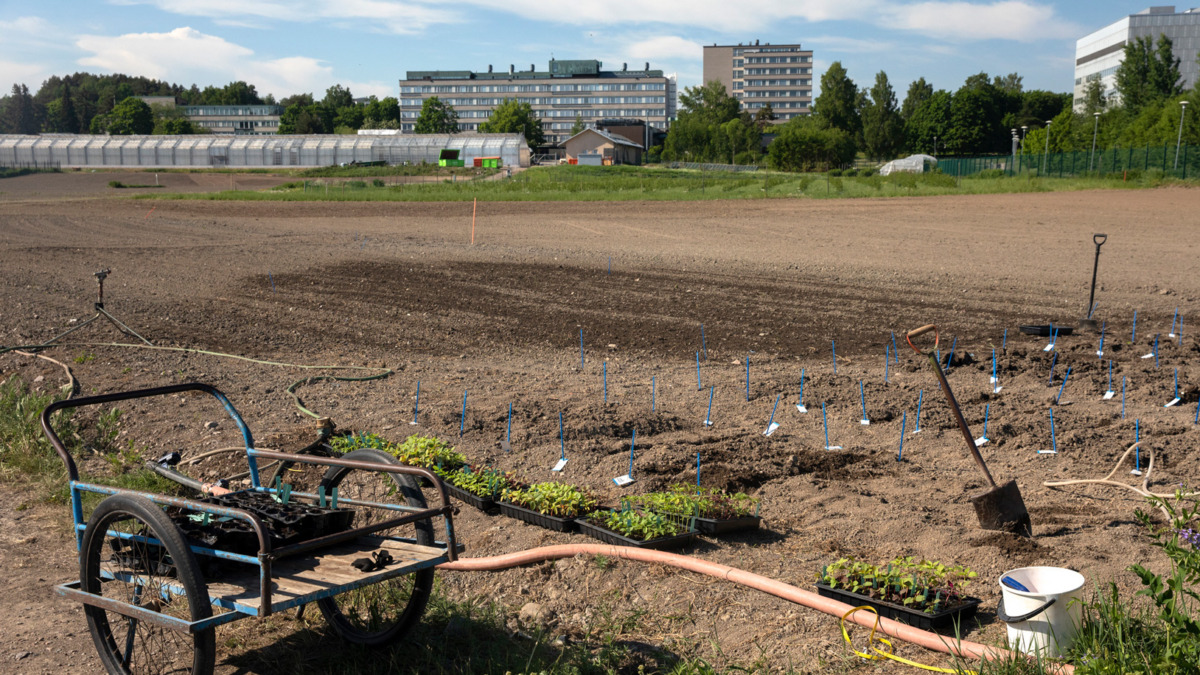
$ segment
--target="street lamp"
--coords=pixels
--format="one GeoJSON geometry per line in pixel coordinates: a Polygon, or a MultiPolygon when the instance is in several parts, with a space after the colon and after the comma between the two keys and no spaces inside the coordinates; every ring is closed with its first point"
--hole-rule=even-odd
{"type": "Polygon", "coordinates": [[[937,151],[937,135],[934,135],[934,146],[933,155],[936,159],[937,151]]]}
{"type": "Polygon", "coordinates": [[[1018,137],[1017,131],[1014,127],[1011,131],[1012,137],[1012,158],[1010,166],[1010,176],[1015,171],[1017,160],[1017,151],[1019,138],[1018,137]]]}
{"type": "Polygon", "coordinates": [[[1174,165],[1174,169],[1178,169],[1179,154],[1180,150],[1183,123],[1189,101],[1185,100],[1180,101],[1181,109],[1181,117],[1177,139],[1177,145],[1174,165]]]}
{"type": "Polygon", "coordinates": [[[1021,148],[1023,153],[1024,147],[1024,143],[1025,137],[1027,133],[1028,127],[1027,125],[1021,125],[1021,148]]]}
{"type": "Polygon", "coordinates": [[[1096,146],[1098,126],[1098,121],[1101,114],[1100,112],[1094,112],[1094,123],[1093,142],[1090,161],[1089,159],[1089,172],[1094,170],[1094,161],[1096,146]]]}
{"type": "Polygon", "coordinates": [[[1048,149],[1050,133],[1050,127],[1052,123],[1052,120],[1047,120],[1045,128],[1046,134],[1045,150],[1044,152],[1042,173],[1044,174],[1046,171],[1046,167],[1048,160],[1048,149]]]}

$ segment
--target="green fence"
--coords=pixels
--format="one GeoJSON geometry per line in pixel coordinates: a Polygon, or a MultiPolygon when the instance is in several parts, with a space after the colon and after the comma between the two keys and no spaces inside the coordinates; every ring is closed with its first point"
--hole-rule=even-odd
{"type": "Polygon", "coordinates": [[[1129,172],[1144,173],[1154,171],[1166,175],[1184,178],[1200,176],[1200,146],[1181,146],[1177,149],[1173,143],[1159,147],[1151,146],[1132,148],[1113,148],[1105,150],[1042,154],[1028,154],[955,158],[941,158],[938,165],[943,173],[958,176],[971,176],[990,170],[998,170],[1009,176],[1024,175],[1055,177],[1074,177],[1090,175],[1109,176],[1116,175],[1125,176],[1129,172]]]}

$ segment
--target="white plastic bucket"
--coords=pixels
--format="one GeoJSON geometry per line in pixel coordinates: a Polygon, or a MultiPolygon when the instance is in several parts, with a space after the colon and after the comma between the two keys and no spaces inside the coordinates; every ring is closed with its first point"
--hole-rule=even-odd
{"type": "Polygon", "coordinates": [[[997,613],[998,617],[1007,624],[1007,636],[1010,647],[1026,654],[1052,658],[1061,657],[1070,649],[1081,622],[1082,614],[1079,598],[1085,579],[1080,573],[1068,569],[1052,567],[1027,567],[1013,570],[1004,574],[999,582],[1002,593],[1001,604],[997,613]],[[1007,576],[1029,591],[1017,590],[1002,582],[1007,576]]]}

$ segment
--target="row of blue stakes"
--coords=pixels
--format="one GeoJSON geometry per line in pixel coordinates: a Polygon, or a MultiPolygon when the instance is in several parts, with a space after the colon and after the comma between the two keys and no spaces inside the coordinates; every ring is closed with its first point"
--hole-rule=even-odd
{"type": "MultiPolygon", "coordinates": [[[[885,344],[885,383],[887,382],[891,362],[899,364],[899,356],[893,331],[890,343],[885,344]]],[[[632,430],[629,473],[613,480],[620,486],[632,482],[636,440],[636,429],[632,430]]],[[[562,471],[567,461],[561,411],[559,415],[560,437],[560,458],[552,471],[562,471]]],[[[1055,351],[1051,362],[1049,382],[1052,382],[1058,353],[1055,349],[1059,333],[1055,330],[1043,351],[1055,351]]],[[[777,394],[764,435],[769,437],[781,426],[773,421],[782,395],[777,394]]],[[[1049,412],[1052,449],[1036,451],[1040,454],[1057,454],[1055,425],[1052,407],[1049,412]]],[[[822,401],[822,415],[826,450],[843,449],[830,443],[826,409],[826,403],[822,401]]],[[[1182,322],[1177,309],[1169,336],[1182,342],[1182,322]]],[[[990,382],[996,395],[1002,390],[997,374],[997,360],[994,348],[992,354],[993,367],[990,382]]],[[[865,426],[871,423],[865,406],[865,383],[860,379],[860,402],[863,414],[860,423],[865,426]]],[[[512,403],[509,404],[504,448],[511,449],[512,403]]],[[[803,401],[805,370],[802,368],[797,408],[800,413],[808,413],[803,401]]],[[[906,433],[907,411],[902,414],[901,435],[897,459],[902,462],[904,437],[906,433]]],[[[989,403],[985,408],[983,435],[975,441],[978,446],[988,442],[987,431],[990,408],[989,403]]],[[[464,433],[467,413],[468,391],[464,389],[463,406],[460,422],[460,438],[464,433]]],[[[716,387],[710,387],[709,398],[704,425],[712,426],[712,403],[716,387]]],[[[1174,369],[1175,397],[1163,407],[1172,407],[1179,403],[1178,368],[1174,369]]],[[[923,388],[919,393],[915,428],[913,434],[920,433],[920,417],[923,401],[923,388]]],[[[1112,359],[1109,363],[1109,387],[1101,399],[1108,400],[1116,396],[1112,386],[1112,359]]],[[[701,351],[696,351],[697,390],[703,390],[700,365],[701,351]]],[[[1068,368],[1054,402],[1059,403],[1069,379],[1072,369],[1068,368]]],[[[420,384],[418,379],[412,425],[418,424],[420,384]]],[[[607,405],[607,361],[602,363],[603,397],[607,405]]],[[[750,401],[750,358],[746,357],[746,400],[750,401]]],[[[651,410],[656,411],[656,377],[651,378],[651,410]]],[[[1155,358],[1157,369],[1159,336],[1156,334],[1153,351],[1141,358],[1155,358]]],[[[1121,417],[1125,419],[1126,379],[1123,375],[1121,398],[1122,404],[1121,417]]],[[[1097,355],[1102,359],[1106,325],[1102,325],[1097,355]]],[[[948,370],[952,362],[957,343],[956,337],[944,365],[948,370]]],[[[580,332],[581,369],[585,365],[583,329],[580,332]]],[[[836,342],[831,341],[834,375],[837,371],[836,342]]],[[[701,338],[704,358],[708,359],[703,324],[701,324],[701,338]]],[[[1135,421],[1135,442],[1140,442],[1140,419],[1135,421]]],[[[1135,456],[1135,473],[1140,473],[1140,447],[1135,456]]],[[[1200,402],[1198,402],[1193,422],[1200,425],[1200,402]]],[[[1137,314],[1135,310],[1131,339],[1135,339],[1137,314]]],[[[1007,328],[1002,337],[1002,350],[1007,346],[1007,328]]],[[[697,480],[699,480],[700,454],[697,452],[697,480]]],[[[942,363],[939,351],[935,357],[942,363]]]]}

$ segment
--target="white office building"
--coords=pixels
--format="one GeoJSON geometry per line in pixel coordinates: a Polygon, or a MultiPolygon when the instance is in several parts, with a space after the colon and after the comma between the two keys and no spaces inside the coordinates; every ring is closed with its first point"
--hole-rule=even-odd
{"type": "Polygon", "coordinates": [[[1175,56],[1180,59],[1180,71],[1184,89],[1194,87],[1200,74],[1197,57],[1200,52],[1200,7],[1176,12],[1175,6],[1155,6],[1123,18],[1082,38],[1077,40],[1074,91],[1075,110],[1082,110],[1084,91],[1091,80],[1100,80],[1106,97],[1115,103],[1120,101],[1116,89],[1116,72],[1124,57],[1124,47],[1137,38],[1148,37],[1156,44],[1161,34],[1172,40],[1175,56]]]}

